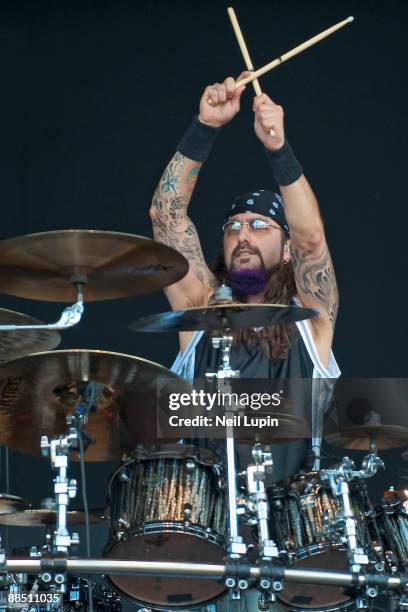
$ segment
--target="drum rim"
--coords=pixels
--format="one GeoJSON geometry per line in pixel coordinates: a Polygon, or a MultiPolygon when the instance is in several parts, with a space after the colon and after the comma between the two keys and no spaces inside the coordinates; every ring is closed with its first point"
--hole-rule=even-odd
{"type": "Polygon", "coordinates": [[[188,535],[193,535],[214,545],[225,550],[226,542],[225,538],[209,527],[204,527],[200,524],[180,521],[173,521],[169,520],[161,521],[147,521],[141,525],[124,532],[123,537],[119,540],[114,541],[114,538],[110,538],[104,550],[103,555],[108,557],[107,551],[122,542],[126,542],[134,537],[140,537],[140,536],[166,533],[188,535]],[[148,529],[145,529],[147,525],[148,529]]]}

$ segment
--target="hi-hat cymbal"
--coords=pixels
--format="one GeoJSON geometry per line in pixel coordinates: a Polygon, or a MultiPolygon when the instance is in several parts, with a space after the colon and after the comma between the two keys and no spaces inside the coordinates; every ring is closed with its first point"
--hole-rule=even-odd
{"type": "MultiPolygon", "coordinates": [[[[23,329],[21,330],[0,331],[0,361],[7,361],[21,357],[39,351],[48,351],[53,349],[61,343],[61,336],[57,331],[42,329],[23,329]]],[[[0,308],[0,325],[5,324],[27,325],[42,324],[42,322],[30,316],[17,312],[0,308]]]]}
{"type": "Polygon", "coordinates": [[[104,461],[122,458],[123,453],[132,451],[140,443],[153,443],[157,441],[157,407],[159,398],[170,392],[188,392],[190,388],[188,384],[163,366],[141,358],[110,352],[94,350],[67,350],[33,354],[17,360],[0,364],[0,443],[16,450],[41,456],[40,442],[42,434],[50,437],[67,432],[66,415],[71,414],[79,404],[83,404],[84,393],[91,391],[96,393],[93,407],[88,416],[87,431],[97,441],[90,445],[85,455],[86,461],[104,461]]]}
{"type": "MultiPolygon", "coordinates": [[[[57,517],[57,513],[55,510],[43,509],[30,509],[22,511],[16,512],[12,514],[6,514],[0,515],[0,525],[4,525],[20,527],[42,527],[56,524],[57,517]]],[[[76,526],[85,524],[85,513],[81,511],[67,511],[67,525],[72,526],[76,526]]],[[[103,522],[105,518],[89,513],[89,524],[97,524],[103,522]]]]}
{"type": "Polygon", "coordinates": [[[0,494],[0,516],[3,515],[20,512],[28,508],[30,504],[28,501],[16,496],[7,494],[0,494]]]}
{"type": "Polygon", "coordinates": [[[188,269],[188,262],[184,257],[172,248],[145,237],[116,232],[89,230],[61,230],[28,235],[0,241],[0,292],[32,299],[69,302],[76,300],[76,290],[72,283],[79,279],[84,282],[84,296],[87,301],[124,297],[151,292],[175,283],[185,275],[188,269]]]}
{"type": "Polygon", "coordinates": [[[380,423],[366,423],[368,424],[345,427],[340,428],[338,432],[332,433],[324,436],[327,442],[339,447],[352,450],[362,450],[366,451],[370,449],[371,440],[373,441],[378,449],[382,450],[401,447],[408,445],[408,428],[403,426],[391,425],[380,423]]]}
{"type": "Polygon", "coordinates": [[[192,308],[181,311],[170,311],[141,318],[130,325],[130,330],[145,332],[184,331],[234,329],[248,328],[258,326],[267,326],[281,324],[286,324],[316,316],[319,312],[313,309],[276,304],[248,304],[235,303],[231,304],[211,305],[201,308],[192,308]]]}

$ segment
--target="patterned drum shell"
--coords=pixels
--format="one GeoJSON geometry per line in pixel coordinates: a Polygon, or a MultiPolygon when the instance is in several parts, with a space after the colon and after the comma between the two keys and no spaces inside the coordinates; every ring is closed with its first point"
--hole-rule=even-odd
{"type": "MultiPolygon", "coordinates": [[[[226,516],[225,495],[221,485],[222,470],[208,451],[185,445],[167,445],[137,451],[112,475],[109,486],[108,501],[110,516],[110,536],[104,555],[110,558],[131,559],[146,561],[161,561],[213,563],[222,563],[225,555],[226,529],[226,516]]],[[[160,609],[188,609],[219,597],[226,590],[223,581],[155,576],[111,576],[110,580],[114,587],[138,603],[160,609]]]]}
{"type": "MultiPolygon", "coordinates": [[[[271,537],[275,540],[285,565],[303,568],[319,568],[327,570],[347,571],[349,567],[347,551],[344,541],[344,530],[341,523],[341,505],[340,498],[334,496],[332,490],[322,482],[317,472],[311,472],[272,486],[269,490],[271,537]]],[[[281,604],[293,611],[336,610],[354,606],[354,599],[352,591],[340,587],[324,585],[312,585],[296,583],[286,583],[285,587],[278,597],[281,604]]],[[[375,511],[369,499],[364,482],[358,481],[350,483],[352,507],[356,518],[358,546],[370,555],[370,562],[374,564],[382,560],[382,550],[381,539],[375,519],[375,511]]]]}

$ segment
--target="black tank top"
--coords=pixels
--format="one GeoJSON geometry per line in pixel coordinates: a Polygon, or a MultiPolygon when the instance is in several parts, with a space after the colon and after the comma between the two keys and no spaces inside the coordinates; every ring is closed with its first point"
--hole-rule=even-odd
{"type": "MultiPolygon", "coordinates": [[[[301,335],[296,326],[287,358],[274,361],[264,355],[259,344],[250,350],[242,343],[236,343],[232,346],[230,362],[232,368],[240,370],[240,379],[282,379],[295,378],[312,380],[314,367],[301,335]]],[[[298,473],[305,465],[310,456],[311,441],[302,439],[285,444],[270,444],[274,463],[272,480],[275,482],[298,473]]],[[[215,359],[211,344],[210,335],[203,334],[195,349],[195,357],[194,378],[204,379],[207,371],[215,371],[216,364],[210,362],[215,359]]],[[[251,449],[250,445],[239,444],[238,457],[241,467],[251,461],[250,457],[251,449]]],[[[301,410],[301,414],[311,426],[311,406],[303,406],[301,410]]],[[[214,440],[206,446],[214,449],[214,440]]]]}

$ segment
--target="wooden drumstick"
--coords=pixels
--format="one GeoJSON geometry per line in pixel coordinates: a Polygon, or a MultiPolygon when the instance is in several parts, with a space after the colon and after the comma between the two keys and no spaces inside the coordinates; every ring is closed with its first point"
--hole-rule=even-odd
{"type": "MultiPolygon", "coordinates": [[[[254,72],[254,68],[244,39],[234,10],[231,6],[227,10],[229,16],[241,51],[248,71],[254,72]]],[[[261,95],[262,91],[259,82],[256,77],[252,82],[256,95],[261,95]]]]}
{"type": "MultiPolygon", "coordinates": [[[[231,6],[227,10],[233,28],[243,57],[248,71],[254,72],[254,68],[240,27],[234,10],[231,6]]],[[[256,77],[252,82],[256,95],[258,96],[262,94],[261,85],[256,77]]],[[[270,136],[275,136],[275,131],[272,129],[269,130],[270,136]]]]}
{"type": "Polygon", "coordinates": [[[249,83],[278,66],[292,57],[300,53],[309,47],[315,44],[324,38],[330,35],[347,24],[353,21],[354,17],[351,16],[346,19],[331,27],[308,40],[257,70],[255,71],[249,76],[241,80],[236,82],[236,88],[249,83]]]}

